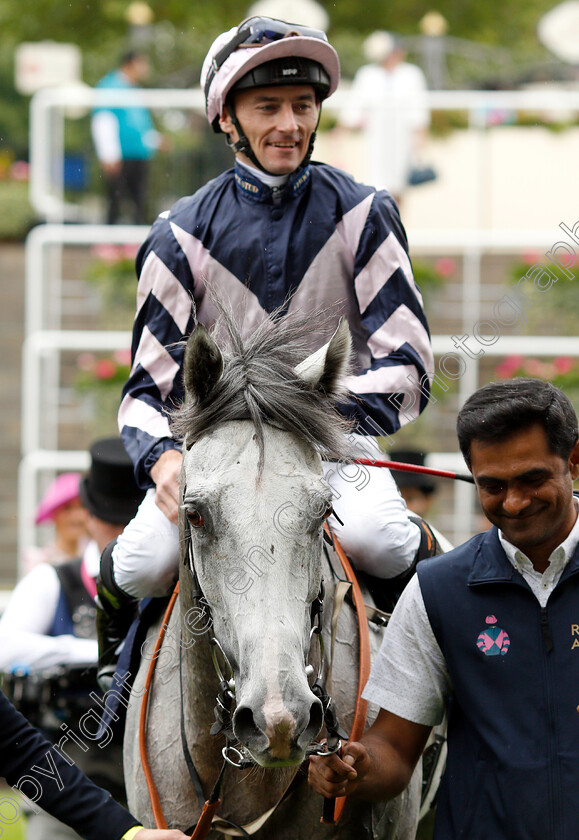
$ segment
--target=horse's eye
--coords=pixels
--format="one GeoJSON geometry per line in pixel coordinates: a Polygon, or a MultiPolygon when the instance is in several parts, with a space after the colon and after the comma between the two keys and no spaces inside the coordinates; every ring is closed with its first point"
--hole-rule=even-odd
{"type": "Polygon", "coordinates": [[[204,521],[202,515],[198,511],[194,510],[187,513],[187,517],[188,521],[192,527],[196,528],[200,528],[204,526],[204,521]]]}

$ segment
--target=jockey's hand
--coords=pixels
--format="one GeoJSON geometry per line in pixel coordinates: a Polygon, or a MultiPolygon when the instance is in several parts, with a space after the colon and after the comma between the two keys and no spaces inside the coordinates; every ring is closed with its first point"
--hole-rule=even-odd
{"type": "Polygon", "coordinates": [[[143,828],[135,834],[133,840],[189,840],[189,836],[176,829],[149,829],[143,828]]]}
{"type": "Polygon", "coordinates": [[[182,454],[176,449],[165,450],[149,472],[156,486],[156,503],[169,520],[177,525],[178,519],[179,491],[179,480],[182,462],[182,454]]]}
{"type": "Polygon", "coordinates": [[[367,750],[362,743],[353,741],[346,744],[342,749],[339,755],[336,753],[329,756],[310,756],[309,765],[308,782],[315,791],[328,798],[349,795],[355,791],[371,768],[371,761],[367,750]]]}

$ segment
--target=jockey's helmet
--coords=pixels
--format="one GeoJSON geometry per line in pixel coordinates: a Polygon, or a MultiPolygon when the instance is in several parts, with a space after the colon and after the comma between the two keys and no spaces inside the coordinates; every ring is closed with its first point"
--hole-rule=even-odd
{"type": "MultiPolygon", "coordinates": [[[[205,59],[201,74],[201,86],[205,95],[207,118],[216,133],[221,132],[219,121],[227,104],[230,115],[235,120],[230,94],[236,91],[260,87],[282,85],[309,85],[313,87],[320,103],[336,90],[340,77],[340,65],[337,53],[329,43],[323,31],[266,17],[252,17],[245,20],[238,26],[220,35],[213,43],[205,59]]],[[[246,140],[237,122],[236,126],[241,139],[246,140]]],[[[243,149],[253,159],[250,148],[243,149]]]]}

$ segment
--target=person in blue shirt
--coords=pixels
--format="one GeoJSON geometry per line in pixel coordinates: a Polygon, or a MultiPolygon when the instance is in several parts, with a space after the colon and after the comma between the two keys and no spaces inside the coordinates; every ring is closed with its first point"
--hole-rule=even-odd
{"type": "Polygon", "coordinates": [[[161,136],[156,130],[149,110],[139,103],[138,85],[148,77],[150,69],[148,56],[132,50],[123,56],[118,67],[99,81],[96,87],[100,90],[134,91],[129,105],[125,102],[116,105],[103,101],[103,105],[95,108],[91,121],[92,136],[107,186],[107,224],[116,224],[120,219],[122,199],[126,196],[133,205],[132,220],[136,225],[147,222],[146,198],[150,163],[161,143],[161,136]]]}

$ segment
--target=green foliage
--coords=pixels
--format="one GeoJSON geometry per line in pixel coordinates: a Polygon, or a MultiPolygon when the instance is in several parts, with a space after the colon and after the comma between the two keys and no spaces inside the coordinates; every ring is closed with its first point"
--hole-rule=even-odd
{"type": "Polygon", "coordinates": [[[455,130],[467,128],[469,123],[468,117],[468,113],[464,111],[433,110],[431,113],[431,121],[430,132],[432,136],[443,137],[447,136],[455,130]]]}
{"type": "Polygon", "coordinates": [[[0,182],[0,241],[24,239],[36,220],[28,196],[28,182],[7,180],[0,182]]]}
{"type": "Polygon", "coordinates": [[[123,386],[127,380],[130,370],[130,351],[118,351],[110,355],[83,353],[77,357],[77,372],[73,382],[74,388],[78,391],[83,405],[84,423],[92,438],[118,434],[117,415],[121,399],[123,386]]]}
{"type": "Polygon", "coordinates": [[[78,372],[74,383],[76,388],[81,392],[88,392],[96,390],[100,392],[111,389],[115,391],[115,398],[127,380],[130,370],[130,355],[128,351],[120,351],[111,355],[97,355],[90,353],[80,354],[77,360],[78,372]]]}
{"type": "Polygon", "coordinates": [[[412,263],[413,273],[415,281],[423,294],[427,292],[441,287],[445,281],[445,276],[437,267],[436,263],[429,262],[425,260],[419,260],[415,259],[412,263]]]}
{"type": "Polygon", "coordinates": [[[528,302],[526,309],[526,331],[530,334],[544,335],[552,334],[575,335],[577,331],[576,321],[579,304],[579,286],[575,278],[571,279],[561,271],[556,271],[551,263],[548,266],[540,253],[529,253],[513,263],[509,272],[509,279],[513,286],[518,287],[524,292],[528,302]],[[537,272],[537,265],[543,265],[546,272],[550,272],[551,277],[548,281],[546,291],[538,288],[533,279],[537,274],[531,274],[529,279],[525,280],[528,271],[532,268],[537,272]]]}

